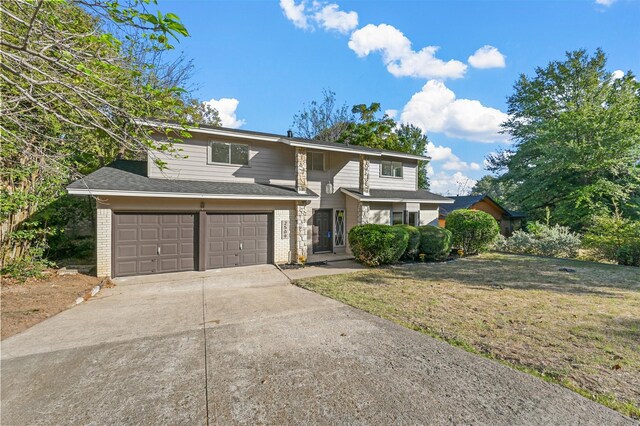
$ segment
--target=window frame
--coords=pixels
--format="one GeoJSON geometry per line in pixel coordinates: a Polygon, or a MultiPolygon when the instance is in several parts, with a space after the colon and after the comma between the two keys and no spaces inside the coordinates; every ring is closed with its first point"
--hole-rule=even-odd
{"type": "Polygon", "coordinates": [[[307,171],[322,172],[326,172],[327,170],[327,155],[325,152],[319,151],[308,151],[307,154],[307,171]],[[313,166],[314,163],[312,157],[316,155],[322,155],[323,160],[322,161],[322,170],[319,170],[312,167],[309,167],[309,165],[313,166]]]}
{"type": "Polygon", "coordinates": [[[385,160],[381,160],[380,165],[380,178],[384,178],[403,179],[404,171],[403,172],[404,164],[400,161],[385,160]],[[387,175],[383,173],[384,163],[389,163],[391,166],[391,175],[387,175]],[[400,176],[395,176],[395,172],[396,168],[400,170],[400,176]],[[395,167],[398,166],[400,167],[395,167]]]}
{"type": "Polygon", "coordinates": [[[207,148],[207,164],[212,165],[218,165],[238,167],[250,167],[250,157],[251,149],[249,144],[241,143],[218,141],[209,141],[207,148]],[[246,163],[231,163],[231,146],[240,146],[246,148],[247,152],[247,159],[246,163]],[[213,150],[213,144],[226,145],[228,149],[228,162],[223,162],[213,161],[212,156],[213,150]]]}
{"type": "Polygon", "coordinates": [[[393,227],[393,225],[397,225],[404,224],[405,222],[404,211],[402,210],[394,211],[393,209],[391,212],[390,223],[393,227]],[[399,214],[401,219],[400,223],[395,223],[395,217],[398,213],[399,214]]]}

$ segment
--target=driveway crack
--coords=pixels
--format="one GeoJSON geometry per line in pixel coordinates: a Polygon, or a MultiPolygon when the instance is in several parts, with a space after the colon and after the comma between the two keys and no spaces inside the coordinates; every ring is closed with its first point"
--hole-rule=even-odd
{"type": "Polygon", "coordinates": [[[202,304],[203,328],[204,350],[204,369],[205,391],[205,404],[206,422],[207,426],[210,424],[209,413],[208,386],[208,371],[207,348],[206,321],[206,313],[205,290],[205,279],[202,279],[202,304]]]}

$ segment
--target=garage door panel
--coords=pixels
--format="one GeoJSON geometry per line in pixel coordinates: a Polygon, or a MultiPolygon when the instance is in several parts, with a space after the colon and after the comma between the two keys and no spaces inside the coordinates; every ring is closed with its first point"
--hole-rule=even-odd
{"type": "Polygon", "coordinates": [[[138,236],[137,229],[118,229],[117,232],[117,239],[122,242],[128,241],[132,241],[134,242],[138,240],[138,236]]]}
{"type": "Polygon", "coordinates": [[[139,229],[139,237],[138,239],[142,241],[157,241],[159,238],[159,229],[154,227],[155,228],[143,228],[139,229]]]}
{"type": "Polygon", "coordinates": [[[127,225],[137,225],[138,223],[138,215],[118,215],[117,214],[115,223],[118,225],[122,226],[127,225]]]}
{"type": "Polygon", "coordinates": [[[207,224],[207,245],[208,251],[206,268],[215,268],[269,263],[270,240],[269,231],[269,214],[263,213],[234,213],[230,214],[209,214],[207,224]]]}
{"type": "Polygon", "coordinates": [[[139,224],[142,225],[156,225],[160,223],[160,220],[159,215],[153,214],[143,214],[138,216],[139,218],[139,224]]]}
{"type": "Polygon", "coordinates": [[[193,270],[196,264],[195,259],[195,215],[188,214],[115,213],[114,228],[114,276],[122,276],[193,270]]]}

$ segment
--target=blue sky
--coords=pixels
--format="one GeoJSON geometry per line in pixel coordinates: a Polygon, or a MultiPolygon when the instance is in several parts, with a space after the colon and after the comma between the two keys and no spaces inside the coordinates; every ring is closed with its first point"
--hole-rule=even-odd
{"type": "Polygon", "coordinates": [[[506,116],[506,99],[520,73],[532,75],[536,66],[544,66],[550,61],[564,58],[564,51],[585,48],[592,52],[600,46],[608,56],[609,70],[640,72],[640,0],[508,1],[307,1],[293,0],[267,1],[159,1],[159,10],[178,14],[192,36],[182,40],[175,48],[194,60],[196,96],[213,104],[221,113],[224,126],[284,134],[291,125],[293,115],[311,100],[320,100],[323,88],[334,90],[341,104],[380,102],[399,121],[415,123],[426,131],[430,140],[432,191],[453,195],[469,187],[484,174],[483,161],[487,154],[507,145],[506,137],[496,133],[499,124],[506,116]]]}

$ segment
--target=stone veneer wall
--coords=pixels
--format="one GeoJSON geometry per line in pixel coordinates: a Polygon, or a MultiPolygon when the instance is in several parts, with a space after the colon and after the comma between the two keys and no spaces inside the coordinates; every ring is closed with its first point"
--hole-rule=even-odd
{"type": "Polygon", "coordinates": [[[296,147],[295,150],[295,165],[296,189],[298,193],[306,193],[307,188],[308,184],[307,177],[307,153],[306,148],[296,147]]]}
{"type": "Polygon", "coordinates": [[[369,195],[370,183],[369,184],[370,179],[369,177],[370,163],[369,159],[364,155],[359,155],[359,192],[364,195],[369,195]]]}
{"type": "Polygon", "coordinates": [[[112,211],[110,208],[98,207],[97,209],[97,216],[96,221],[97,225],[96,236],[96,272],[98,277],[111,277],[112,243],[112,211]]]}
{"type": "Polygon", "coordinates": [[[308,256],[307,249],[307,221],[306,219],[307,201],[296,201],[296,208],[295,233],[293,236],[295,239],[295,252],[296,258],[292,260],[296,263],[300,263],[305,262],[308,256]]]}
{"type": "Polygon", "coordinates": [[[369,217],[370,207],[368,203],[364,203],[359,201],[357,203],[358,212],[357,213],[357,223],[358,225],[367,224],[369,223],[369,217]]]}

